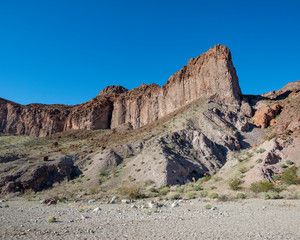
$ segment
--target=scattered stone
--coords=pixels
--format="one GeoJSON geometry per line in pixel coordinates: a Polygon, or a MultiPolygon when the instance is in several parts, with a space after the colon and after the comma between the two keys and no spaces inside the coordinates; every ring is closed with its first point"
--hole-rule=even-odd
{"type": "Polygon", "coordinates": [[[96,213],[101,211],[101,209],[102,208],[98,207],[94,209],[93,212],[96,213]]]}
{"type": "Polygon", "coordinates": [[[158,208],[158,203],[153,201],[150,201],[148,205],[150,209],[151,208],[158,208]]]}
{"type": "Polygon", "coordinates": [[[114,204],[118,197],[117,196],[113,196],[110,202],[108,203],[113,204],[114,204]]]}
{"type": "Polygon", "coordinates": [[[122,199],[121,202],[127,204],[131,203],[131,200],[127,199],[122,199]]]}
{"type": "Polygon", "coordinates": [[[93,203],[96,202],[96,199],[91,199],[87,202],[89,203],[93,203]]]}
{"type": "Polygon", "coordinates": [[[172,208],[180,206],[179,205],[177,201],[176,201],[174,202],[173,202],[171,206],[172,208]]]}
{"type": "Polygon", "coordinates": [[[212,207],[213,208],[209,209],[213,211],[217,209],[217,207],[212,207]]]}

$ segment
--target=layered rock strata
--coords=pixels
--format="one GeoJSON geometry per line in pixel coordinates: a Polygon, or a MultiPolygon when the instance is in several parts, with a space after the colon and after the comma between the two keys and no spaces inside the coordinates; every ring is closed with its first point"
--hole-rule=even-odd
{"type": "Polygon", "coordinates": [[[74,129],[97,129],[116,128],[129,123],[134,129],[143,126],[156,120],[194,100],[201,98],[215,97],[214,99],[230,105],[240,106],[242,96],[235,69],[233,65],[230,50],[226,47],[221,45],[217,45],[196,58],[189,60],[188,65],[184,66],[181,70],[172,75],[165,85],[161,87],[155,84],[143,85],[132,90],[128,90],[120,86],[111,86],[106,88],[93,99],[85,103],[73,106],[59,105],[50,105],[36,104],[22,105],[8,101],[4,99],[0,99],[0,131],[15,134],[23,134],[40,137],[44,137],[54,133],[74,129]]]}

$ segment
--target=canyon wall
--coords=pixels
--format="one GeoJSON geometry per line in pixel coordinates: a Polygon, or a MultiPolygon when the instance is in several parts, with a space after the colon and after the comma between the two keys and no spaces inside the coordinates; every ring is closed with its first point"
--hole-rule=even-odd
{"type": "Polygon", "coordinates": [[[212,97],[216,100],[227,104],[240,106],[241,100],[241,93],[235,69],[233,65],[230,50],[226,47],[221,45],[217,45],[196,58],[190,59],[187,65],[171,76],[165,85],[161,87],[155,84],[146,85],[146,84],[132,90],[128,90],[120,86],[109,86],[99,93],[96,97],[85,103],[73,106],[36,104],[22,105],[0,98],[0,131],[13,134],[23,134],[40,137],[44,137],[54,133],[74,129],[99,129],[116,128],[123,124],[131,124],[133,128],[138,128],[154,121],[196,99],[212,97]]]}

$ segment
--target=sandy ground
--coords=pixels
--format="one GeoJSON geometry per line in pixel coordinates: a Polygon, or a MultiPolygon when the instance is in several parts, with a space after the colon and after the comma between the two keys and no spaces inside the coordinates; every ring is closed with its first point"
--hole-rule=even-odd
{"type": "MultiPolygon", "coordinates": [[[[98,202],[88,203],[73,202],[48,206],[35,201],[16,200],[0,203],[0,239],[300,239],[300,200],[267,200],[253,199],[231,202],[209,202],[215,209],[205,209],[206,202],[202,200],[179,202],[179,207],[171,207],[172,202],[165,202],[165,206],[158,208],[131,208],[132,205],[139,206],[143,203],[117,204],[106,204],[98,202]],[[58,220],[54,223],[49,223],[47,219],[54,215],[58,220]],[[78,212],[78,205],[84,206],[84,211],[78,212]],[[96,207],[101,207],[100,211],[92,212],[96,207]]],[[[148,205],[147,201],[143,204],[148,205]]]]}

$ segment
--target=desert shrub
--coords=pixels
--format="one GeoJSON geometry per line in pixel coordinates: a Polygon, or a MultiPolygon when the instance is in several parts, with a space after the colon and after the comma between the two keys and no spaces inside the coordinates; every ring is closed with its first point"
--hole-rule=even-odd
{"type": "Polygon", "coordinates": [[[49,217],[48,220],[49,223],[53,223],[57,221],[55,217],[49,217]]]}
{"type": "Polygon", "coordinates": [[[249,168],[251,169],[255,167],[253,166],[252,164],[249,168]]]}
{"type": "Polygon", "coordinates": [[[280,177],[276,175],[272,175],[272,179],[275,180],[273,181],[280,180],[280,177]]]}
{"type": "Polygon", "coordinates": [[[215,186],[211,186],[210,189],[213,190],[218,188],[215,186]]]}
{"type": "Polygon", "coordinates": [[[192,188],[193,191],[199,191],[203,190],[201,186],[199,185],[201,184],[196,184],[198,185],[194,185],[192,188]]]}
{"type": "Polygon", "coordinates": [[[263,160],[259,158],[259,159],[256,160],[256,163],[260,163],[264,161],[263,160]]]}
{"type": "Polygon", "coordinates": [[[136,172],[140,172],[142,170],[140,169],[135,169],[136,172]]]}
{"type": "Polygon", "coordinates": [[[126,152],[125,157],[125,158],[129,158],[133,156],[134,155],[130,152],[126,152]]]}
{"type": "Polygon", "coordinates": [[[280,193],[274,192],[264,192],[261,197],[266,200],[271,199],[279,199],[282,197],[278,194],[280,193]]]}
{"type": "Polygon", "coordinates": [[[169,187],[165,187],[163,188],[159,191],[159,195],[163,196],[167,194],[169,191],[170,193],[170,188],[169,187]]]}
{"type": "Polygon", "coordinates": [[[291,165],[293,165],[295,163],[290,160],[288,160],[287,159],[286,164],[291,165]]]}
{"type": "Polygon", "coordinates": [[[100,189],[96,187],[93,187],[89,189],[89,193],[92,194],[96,194],[100,192],[100,189]]]}
{"type": "Polygon", "coordinates": [[[208,196],[208,192],[206,191],[200,191],[199,194],[200,197],[207,197],[208,196]]]}
{"type": "Polygon", "coordinates": [[[158,191],[156,188],[152,187],[148,189],[150,190],[148,191],[152,192],[157,193],[158,191]]]}
{"type": "Polygon", "coordinates": [[[179,187],[175,190],[179,193],[183,193],[184,191],[184,187],[179,187]]]}
{"type": "Polygon", "coordinates": [[[110,173],[106,170],[102,170],[99,172],[99,176],[104,177],[108,176],[109,174],[110,173]]]}
{"type": "Polygon", "coordinates": [[[266,151],[265,149],[261,148],[256,151],[258,153],[262,153],[266,151]]]}
{"type": "Polygon", "coordinates": [[[297,176],[297,170],[299,170],[295,167],[290,167],[292,168],[285,169],[285,170],[282,174],[281,178],[284,183],[289,185],[296,184],[300,184],[300,181],[297,176]]]}
{"type": "Polygon", "coordinates": [[[242,182],[239,178],[234,178],[229,181],[229,185],[230,189],[235,190],[235,191],[241,189],[241,186],[240,186],[242,182]]]}
{"type": "Polygon", "coordinates": [[[169,200],[173,200],[181,198],[180,197],[180,193],[176,192],[169,192],[167,195],[167,199],[169,200]]]}
{"type": "Polygon", "coordinates": [[[239,172],[244,173],[246,173],[249,169],[246,167],[241,167],[239,170],[239,172]]]}
{"type": "Polygon", "coordinates": [[[266,181],[258,181],[260,182],[255,182],[251,184],[250,189],[251,191],[256,192],[266,192],[271,190],[275,190],[275,185],[273,183],[266,181]]]}
{"type": "Polygon", "coordinates": [[[185,199],[194,199],[196,197],[197,193],[198,192],[192,191],[190,191],[185,194],[185,199]]]}
{"type": "Polygon", "coordinates": [[[283,164],[278,165],[282,168],[287,168],[288,166],[284,164],[283,164]]]}
{"type": "Polygon", "coordinates": [[[209,181],[211,178],[211,176],[210,175],[207,175],[202,178],[204,182],[205,181],[209,181]]]}
{"type": "Polygon", "coordinates": [[[246,199],[246,195],[243,193],[237,193],[236,198],[239,199],[246,199]]]}
{"type": "Polygon", "coordinates": [[[207,204],[203,207],[206,209],[211,209],[212,207],[212,205],[208,204],[207,204]]]}
{"type": "Polygon", "coordinates": [[[133,186],[125,187],[121,187],[119,190],[121,194],[126,195],[130,198],[133,199],[139,199],[144,197],[144,193],[143,195],[142,190],[140,186],[136,185],[131,185],[133,186]]]}
{"type": "Polygon", "coordinates": [[[218,193],[213,192],[209,194],[208,197],[214,199],[219,197],[218,193]]]}
{"type": "Polygon", "coordinates": [[[217,182],[223,180],[222,178],[217,176],[218,177],[214,177],[214,181],[217,182]]]}
{"type": "Polygon", "coordinates": [[[228,195],[222,195],[218,196],[218,201],[225,202],[227,202],[230,198],[229,199],[228,195]]]}

